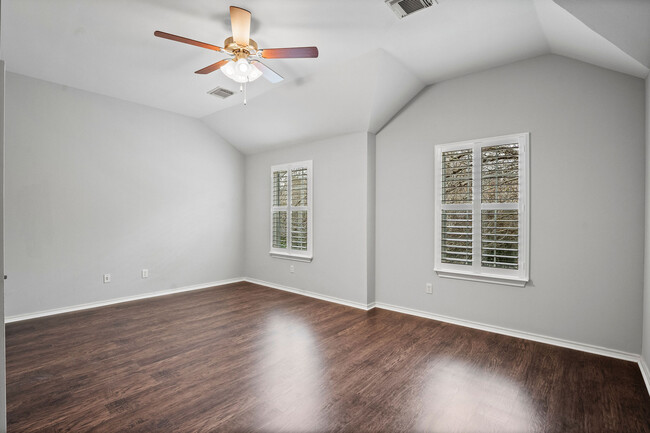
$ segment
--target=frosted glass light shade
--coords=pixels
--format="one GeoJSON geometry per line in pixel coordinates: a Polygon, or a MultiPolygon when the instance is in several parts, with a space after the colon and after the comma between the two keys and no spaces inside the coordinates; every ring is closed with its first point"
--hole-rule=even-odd
{"type": "Polygon", "coordinates": [[[230,61],[223,66],[220,70],[229,78],[239,83],[252,82],[261,76],[262,72],[252,65],[245,59],[240,59],[237,61],[230,61]]]}

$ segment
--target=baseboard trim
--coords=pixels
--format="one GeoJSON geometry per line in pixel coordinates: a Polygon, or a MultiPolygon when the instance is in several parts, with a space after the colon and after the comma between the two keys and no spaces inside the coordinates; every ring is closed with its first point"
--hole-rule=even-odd
{"type": "Polygon", "coordinates": [[[364,310],[368,310],[374,308],[374,304],[364,304],[359,302],[351,301],[335,297],[324,295],[318,293],[292,287],[277,284],[265,281],[247,277],[243,277],[243,281],[268,287],[275,289],[298,294],[317,299],[335,303],[347,306],[364,310]]]}
{"type": "Polygon", "coordinates": [[[650,370],[644,358],[641,356],[639,359],[639,366],[647,389],[649,394],[650,394],[650,370]]]}
{"type": "MultiPolygon", "coordinates": [[[[533,341],[614,358],[638,363],[648,386],[650,375],[650,371],[641,364],[642,360],[640,355],[583,343],[521,331],[451,317],[379,302],[374,302],[367,304],[346,300],[321,294],[248,277],[243,277],[244,281],[272,288],[356,308],[366,310],[378,308],[415,316],[431,319],[462,326],[533,341]]],[[[648,387],[650,393],[650,386],[648,387]]]]}
{"type": "Polygon", "coordinates": [[[538,342],[614,358],[639,363],[641,359],[639,355],[588,344],[575,342],[563,339],[552,337],[490,325],[431,313],[413,309],[377,302],[376,307],[378,308],[411,315],[440,321],[466,327],[509,336],[538,342]]]}
{"type": "Polygon", "coordinates": [[[25,314],[5,317],[5,323],[9,323],[71,312],[78,311],[132,301],[168,295],[178,293],[192,291],[244,281],[242,278],[229,279],[178,288],[159,291],[119,298],[76,305],[68,307],[60,308],[25,314]]]}
{"type": "Polygon", "coordinates": [[[378,308],[439,321],[452,324],[538,342],[638,363],[642,375],[648,391],[650,394],[650,369],[644,359],[639,355],[593,345],[506,328],[436,314],[414,309],[378,302],[365,304],[325,295],[310,291],[282,285],[247,277],[223,280],[166,290],[107,300],[19,315],[5,317],[5,323],[9,323],[111,305],[121,303],[220,286],[240,282],[248,282],[265,286],[271,288],[343,305],[367,311],[374,308],[378,308]]]}

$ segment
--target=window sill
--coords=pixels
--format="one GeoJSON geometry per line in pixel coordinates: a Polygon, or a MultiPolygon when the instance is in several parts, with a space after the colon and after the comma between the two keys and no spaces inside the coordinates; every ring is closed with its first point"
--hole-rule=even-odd
{"type": "Polygon", "coordinates": [[[438,276],[444,278],[483,282],[495,284],[519,287],[524,287],[528,281],[528,279],[524,278],[501,276],[482,274],[464,273],[462,272],[434,269],[438,276]]]}
{"type": "Polygon", "coordinates": [[[303,256],[287,254],[272,252],[270,252],[271,257],[276,258],[287,260],[290,260],[304,262],[311,262],[313,258],[312,256],[303,256]]]}

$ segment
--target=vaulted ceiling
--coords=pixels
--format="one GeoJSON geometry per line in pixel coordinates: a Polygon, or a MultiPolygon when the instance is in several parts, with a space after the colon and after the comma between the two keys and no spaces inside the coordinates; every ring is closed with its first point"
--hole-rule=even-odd
{"type": "Polygon", "coordinates": [[[438,4],[399,20],[382,0],[244,0],[234,3],[218,0],[2,0],[2,53],[9,71],[202,119],[206,124],[244,153],[350,132],[377,131],[422,88],[445,79],[547,53],[556,53],[639,77],[647,77],[650,60],[650,0],[440,0],[438,4]],[[240,93],[222,101],[205,93],[218,85],[238,92],[238,86],[217,71],[204,77],[193,72],[224,57],[218,53],[153,37],[156,29],[219,45],[231,34],[228,7],[232,4],[252,11],[252,37],[262,47],[319,46],[319,59],[266,60],[267,64],[285,77],[284,83],[272,84],[260,79],[248,85],[248,105],[244,107],[240,93]]]}

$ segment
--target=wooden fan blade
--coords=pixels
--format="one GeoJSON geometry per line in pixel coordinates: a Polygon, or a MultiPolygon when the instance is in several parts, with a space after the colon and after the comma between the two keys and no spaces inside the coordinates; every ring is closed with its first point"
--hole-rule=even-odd
{"type": "Polygon", "coordinates": [[[279,48],[263,49],[261,54],[263,58],[273,59],[276,58],[314,58],[318,57],[318,47],[295,47],[293,48],[279,48]]]}
{"type": "Polygon", "coordinates": [[[283,77],[264,64],[256,60],[250,61],[258,70],[262,72],[263,77],[273,84],[277,83],[283,80],[283,77]]]}
{"type": "Polygon", "coordinates": [[[231,5],[230,9],[231,23],[234,42],[244,47],[249,45],[250,34],[251,14],[249,11],[231,5]]]}
{"type": "Polygon", "coordinates": [[[222,48],[217,46],[198,41],[183,37],[164,32],[160,31],[155,31],[154,36],[188,44],[208,49],[216,51],[222,51],[222,48]]]}
{"type": "Polygon", "coordinates": [[[195,72],[197,74],[207,74],[217,70],[224,66],[226,63],[230,61],[230,59],[225,59],[218,62],[217,62],[195,72]]]}

